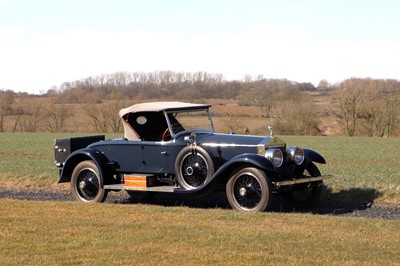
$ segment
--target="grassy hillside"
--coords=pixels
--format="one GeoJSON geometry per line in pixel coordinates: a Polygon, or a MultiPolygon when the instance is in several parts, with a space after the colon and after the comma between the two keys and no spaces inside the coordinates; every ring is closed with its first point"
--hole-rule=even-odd
{"type": "MultiPolygon", "coordinates": [[[[377,199],[383,201],[388,201],[400,204],[400,167],[399,163],[400,153],[400,138],[364,138],[330,137],[281,136],[289,146],[294,145],[311,148],[320,152],[327,159],[328,165],[319,165],[322,173],[330,173],[334,175],[333,179],[326,181],[328,190],[327,197],[334,197],[338,199],[359,200],[377,199]]],[[[57,186],[57,169],[54,164],[54,153],[53,142],[54,138],[78,136],[70,134],[30,133],[0,133],[0,185],[17,186],[48,187],[57,186]]],[[[121,137],[118,135],[107,135],[107,138],[121,137]]]]}

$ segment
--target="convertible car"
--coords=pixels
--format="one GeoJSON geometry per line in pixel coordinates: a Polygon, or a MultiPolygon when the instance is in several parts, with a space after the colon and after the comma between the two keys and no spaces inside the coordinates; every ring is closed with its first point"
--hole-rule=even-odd
{"type": "Polygon", "coordinates": [[[106,141],[104,136],[79,137],[55,140],[55,156],[56,164],[59,169],[59,183],[70,182],[72,194],[76,200],[86,202],[103,202],[110,190],[116,191],[125,190],[132,196],[148,197],[156,193],[189,193],[193,194],[208,193],[221,189],[225,191],[229,203],[233,209],[244,211],[263,211],[269,209],[273,194],[280,193],[289,204],[298,207],[307,207],[319,200],[324,180],[332,176],[321,174],[315,163],[326,164],[324,157],[314,150],[293,146],[288,148],[285,142],[272,134],[272,130],[269,126],[269,136],[257,136],[216,133],[210,114],[210,105],[178,102],[152,102],[136,104],[119,111],[124,127],[124,137],[106,141]]]}

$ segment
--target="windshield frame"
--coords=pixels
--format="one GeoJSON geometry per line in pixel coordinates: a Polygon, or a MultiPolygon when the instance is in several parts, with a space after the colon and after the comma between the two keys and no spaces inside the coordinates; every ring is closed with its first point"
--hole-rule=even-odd
{"type": "MultiPolygon", "coordinates": [[[[164,111],[164,115],[166,119],[170,133],[173,139],[175,139],[178,133],[180,133],[181,132],[175,133],[173,130],[172,124],[169,118],[169,114],[187,113],[190,112],[206,112],[208,119],[210,123],[211,129],[212,132],[215,133],[215,128],[211,115],[209,108],[203,108],[199,109],[195,108],[197,109],[188,109],[182,110],[176,111],[178,110],[172,111],[164,111]]],[[[204,130],[209,131],[209,129],[204,129],[198,128],[200,129],[193,129],[196,130],[204,130]]],[[[186,128],[185,131],[188,131],[186,128]]]]}

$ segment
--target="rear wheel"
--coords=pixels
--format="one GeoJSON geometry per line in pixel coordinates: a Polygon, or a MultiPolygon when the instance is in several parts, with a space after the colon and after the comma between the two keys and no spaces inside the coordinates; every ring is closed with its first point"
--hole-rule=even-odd
{"type": "Polygon", "coordinates": [[[80,163],[76,166],[72,174],[70,183],[71,187],[71,192],[74,198],[79,201],[91,203],[98,202],[102,202],[106,199],[108,192],[101,187],[101,183],[99,170],[96,164],[92,161],[87,160],[80,163]]]}
{"type": "MultiPolygon", "coordinates": [[[[322,192],[323,186],[323,181],[320,181],[309,184],[305,185],[306,184],[295,185],[293,189],[289,191],[281,193],[285,202],[294,207],[305,208],[310,207],[316,203],[319,199],[322,192]]],[[[304,177],[314,177],[322,175],[319,170],[315,164],[309,163],[305,168],[303,174],[304,177]]]]}
{"type": "Polygon", "coordinates": [[[270,204],[271,204],[272,190],[271,182],[264,172],[256,168],[248,167],[239,170],[234,173],[227,183],[226,190],[227,198],[232,208],[240,211],[259,212],[263,211],[269,208],[270,204]]]}

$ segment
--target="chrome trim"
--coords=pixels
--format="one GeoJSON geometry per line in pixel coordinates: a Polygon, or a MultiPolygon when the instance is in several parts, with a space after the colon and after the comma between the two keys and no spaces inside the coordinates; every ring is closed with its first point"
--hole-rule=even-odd
{"type": "Polygon", "coordinates": [[[276,167],[281,167],[284,161],[284,159],[282,151],[279,149],[269,149],[267,150],[266,151],[264,156],[268,159],[268,160],[272,162],[272,164],[276,167]]]}
{"type": "Polygon", "coordinates": [[[321,176],[306,178],[296,179],[284,181],[272,182],[272,184],[278,188],[284,186],[294,185],[296,184],[309,183],[314,182],[321,181],[332,178],[334,176],[332,175],[321,175],[321,176]]]}
{"type": "Polygon", "coordinates": [[[246,147],[255,148],[259,146],[258,144],[252,145],[246,144],[242,144],[226,143],[203,143],[200,145],[204,146],[213,147],[246,147]]]}
{"type": "Polygon", "coordinates": [[[110,185],[104,185],[104,189],[109,190],[120,190],[139,191],[159,192],[166,192],[168,193],[175,192],[179,189],[177,187],[173,186],[165,186],[145,187],[136,187],[126,186],[123,184],[114,184],[110,185]]]}
{"type": "Polygon", "coordinates": [[[285,147],[286,149],[286,143],[278,137],[266,137],[265,139],[261,141],[258,145],[258,154],[264,156],[264,155],[266,151],[267,150],[271,148],[285,147]]]}
{"type": "Polygon", "coordinates": [[[258,154],[264,156],[266,151],[266,148],[264,144],[259,144],[257,145],[258,149],[258,154]]]}
{"type": "Polygon", "coordinates": [[[305,157],[304,152],[304,150],[296,146],[291,146],[287,151],[288,159],[293,162],[297,165],[301,165],[304,161],[305,157]],[[300,161],[296,161],[296,157],[301,159],[300,161]],[[296,153],[300,152],[302,154],[300,155],[296,154],[296,153]]]}

